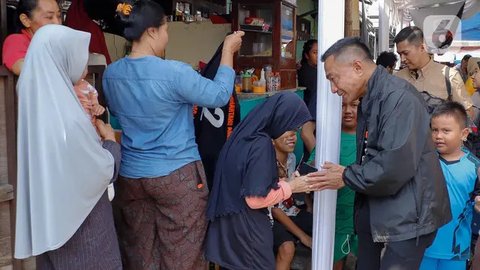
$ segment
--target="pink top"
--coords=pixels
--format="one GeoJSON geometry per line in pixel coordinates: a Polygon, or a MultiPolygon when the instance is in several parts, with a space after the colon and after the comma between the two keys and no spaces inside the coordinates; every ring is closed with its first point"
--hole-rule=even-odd
{"type": "Polygon", "coordinates": [[[266,197],[246,197],[245,199],[248,206],[253,209],[258,209],[267,207],[272,206],[285,200],[291,197],[292,191],[290,185],[286,182],[282,180],[279,183],[280,188],[276,190],[272,189],[267,195],[266,197]]]}
{"type": "Polygon", "coordinates": [[[74,89],[77,96],[79,100],[82,105],[84,110],[90,118],[95,127],[95,117],[91,111],[87,106],[89,105],[98,104],[98,94],[95,88],[85,80],[81,79],[78,83],[74,85],[74,89]],[[94,94],[93,98],[89,94],[90,92],[94,94]]]}
{"type": "Polygon", "coordinates": [[[7,37],[4,42],[2,51],[3,63],[11,71],[13,66],[19,59],[25,58],[28,48],[32,38],[31,34],[24,29],[22,29],[20,34],[12,34],[7,37]]]}

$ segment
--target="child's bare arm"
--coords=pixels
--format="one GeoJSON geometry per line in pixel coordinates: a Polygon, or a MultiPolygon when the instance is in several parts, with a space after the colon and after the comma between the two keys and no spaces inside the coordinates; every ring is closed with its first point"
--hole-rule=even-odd
{"type": "Polygon", "coordinates": [[[302,126],[301,133],[301,137],[308,151],[311,152],[315,146],[315,138],[314,134],[316,126],[315,127],[315,122],[311,121],[309,121],[302,126]]]}
{"type": "Polygon", "coordinates": [[[99,104],[98,100],[98,96],[96,93],[92,92],[89,93],[89,98],[91,102],[92,106],[92,107],[91,111],[94,116],[98,116],[103,114],[105,112],[105,108],[99,104]]]}

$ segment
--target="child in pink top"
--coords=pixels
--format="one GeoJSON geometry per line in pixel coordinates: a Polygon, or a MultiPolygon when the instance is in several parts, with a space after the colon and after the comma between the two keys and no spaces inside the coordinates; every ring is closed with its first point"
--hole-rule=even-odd
{"type": "MultiPolygon", "coordinates": [[[[99,104],[98,99],[98,93],[96,89],[89,83],[84,79],[87,74],[87,67],[83,74],[81,79],[74,85],[74,89],[77,96],[85,112],[90,119],[93,125],[99,134],[100,135],[96,127],[96,117],[101,115],[105,112],[105,108],[99,104]]],[[[109,184],[108,187],[108,197],[111,202],[115,194],[113,184],[109,184]]]]}
{"type": "Polygon", "coordinates": [[[105,112],[105,108],[99,104],[98,99],[98,93],[96,89],[89,83],[84,79],[87,73],[86,69],[81,79],[74,85],[74,89],[77,96],[84,110],[88,116],[91,120],[95,128],[95,123],[96,117],[101,115],[105,112]]]}

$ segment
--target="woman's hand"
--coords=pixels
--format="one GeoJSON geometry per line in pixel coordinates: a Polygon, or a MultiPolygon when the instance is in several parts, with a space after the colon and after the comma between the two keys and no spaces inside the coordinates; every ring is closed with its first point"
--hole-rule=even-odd
{"type": "Polygon", "coordinates": [[[312,174],[308,174],[301,177],[297,170],[293,175],[293,179],[292,179],[287,183],[291,186],[292,193],[307,193],[313,190],[311,184],[310,184],[308,179],[313,178],[311,179],[315,180],[314,176],[312,174]]]}
{"type": "Polygon", "coordinates": [[[96,126],[99,134],[104,141],[107,140],[116,141],[114,131],[110,124],[105,124],[102,120],[98,119],[96,121],[96,126]]]}
{"type": "Polygon", "coordinates": [[[222,53],[230,53],[232,54],[236,52],[240,49],[242,42],[242,37],[244,36],[245,32],[241,31],[235,31],[235,32],[225,37],[222,53]]]}
{"type": "Polygon", "coordinates": [[[289,182],[293,193],[298,193],[323,190],[328,189],[332,189],[337,190],[345,186],[343,179],[343,172],[346,168],[344,167],[333,163],[327,162],[322,166],[322,171],[313,172],[303,176],[299,176],[298,172],[295,173],[295,177],[289,182]]]}
{"type": "MultiPolygon", "coordinates": [[[[222,55],[220,63],[222,65],[228,66],[233,68],[233,57],[234,53],[238,51],[240,49],[242,41],[242,37],[245,33],[242,31],[235,31],[234,33],[227,36],[225,38],[223,45],[222,51],[222,55]]],[[[233,84],[232,87],[233,89],[233,84]]]]}

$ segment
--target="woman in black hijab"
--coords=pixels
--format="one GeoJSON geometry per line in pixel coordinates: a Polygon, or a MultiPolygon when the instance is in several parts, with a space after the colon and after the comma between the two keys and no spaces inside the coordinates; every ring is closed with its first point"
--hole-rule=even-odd
{"type": "Polygon", "coordinates": [[[318,51],[318,44],[316,39],[311,39],[304,44],[302,54],[301,66],[297,72],[299,86],[303,86],[306,87],[304,94],[304,100],[313,119],[302,127],[301,137],[304,143],[304,156],[307,160],[315,145],[315,128],[317,97],[317,63],[318,59],[317,55],[318,51]]]}
{"type": "Polygon", "coordinates": [[[287,92],[272,96],[264,103],[253,109],[248,115],[236,128],[221,150],[215,172],[212,190],[209,199],[207,210],[207,216],[210,222],[206,243],[206,259],[228,269],[275,269],[275,262],[273,247],[272,221],[267,207],[272,206],[290,197],[292,193],[311,192],[310,185],[317,181],[317,173],[312,173],[305,176],[296,176],[288,182],[278,178],[275,150],[271,140],[278,138],[285,132],[295,130],[311,119],[310,114],[304,102],[295,93],[287,92]]]}

